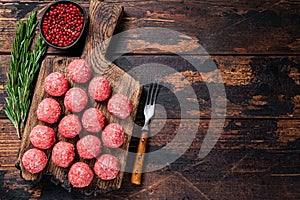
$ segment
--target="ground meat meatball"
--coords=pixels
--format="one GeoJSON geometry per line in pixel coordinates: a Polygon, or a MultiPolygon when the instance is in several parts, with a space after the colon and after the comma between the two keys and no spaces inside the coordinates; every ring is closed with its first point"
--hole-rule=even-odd
{"type": "Polygon", "coordinates": [[[49,95],[54,96],[61,96],[66,93],[69,87],[68,79],[67,78],[63,73],[57,72],[53,72],[46,77],[44,83],[44,89],[49,95]]]}
{"type": "Polygon", "coordinates": [[[110,95],[111,91],[111,88],[109,83],[107,79],[103,77],[97,76],[99,77],[95,77],[90,81],[88,89],[90,96],[97,101],[103,101],[107,99],[110,95]]]}
{"type": "Polygon", "coordinates": [[[68,174],[68,178],[70,183],[75,187],[78,188],[82,188],[87,186],[92,182],[94,174],[91,168],[86,163],[80,162],[78,162],[72,165],[68,174]]]}
{"type": "Polygon", "coordinates": [[[57,166],[65,168],[69,167],[72,163],[75,157],[75,149],[73,144],[67,142],[61,141],[56,144],[55,145],[52,150],[52,160],[57,166]]]}
{"type": "Polygon", "coordinates": [[[47,163],[48,160],[46,154],[42,151],[38,149],[34,148],[32,149],[30,149],[25,152],[22,158],[22,163],[25,169],[29,172],[33,174],[41,172],[45,167],[47,163]]]}
{"type": "Polygon", "coordinates": [[[37,111],[37,118],[41,121],[51,124],[56,123],[59,118],[61,114],[61,109],[60,105],[55,99],[51,98],[47,98],[43,100],[42,100],[38,106],[37,111]]]}
{"type": "Polygon", "coordinates": [[[77,151],[80,157],[86,159],[91,159],[98,156],[100,154],[101,150],[101,143],[98,137],[91,135],[87,135],[79,140],[76,145],[77,151]]]}
{"type": "Polygon", "coordinates": [[[73,138],[78,135],[81,131],[82,130],[82,126],[80,120],[78,116],[73,114],[71,114],[66,116],[60,121],[60,122],[58,126],[58,131],[63,137],[68,138],[73,138]]]}
{"type": "Polygon", "coordinates": [[[56,136],[55,131],[51,128],[47,126],[41,125],[37,125],[32,129],[30,134],[29,136],[30,140],[34,147],[41,149],[47,149],[51,147],[56,141],[56,136]]]}
{"type": "Polygon", "coordinates": [[[74,87],[67,91],[67,92],[64,99],[64,104],[67,110],[68,110],[72,112],[79,112],[83,110],[86,106],[88,101],[88,98],[85,92],[85,91],[80,88],[76,87],[74,87]]]}
{"type": "Polygon", "coordinates": [[[115,123],[110,123],[112,124],[107,125],[103,131],[102,134],[102,141],[105,146],[112,148],[117,148],[121,146],[124,143],[125,139],[125,133],[123,129],[119,124],[115,123]]]}
{"type": "Polygon", "coordinates": [[[101,111],[95,108],[88,108],[84,113],[82,117],[82,124],[85,129],[89,132],[96,133],[102,130],[104,126],[105,122],[105,117],[101,111]]]}
{"type": "Polygon", "coordinates": [[[127,118],[130,114],[132,110],[132,104],[131,102],[125,95],[121,94],[116,94],[111,97],[111,98],[108,102],[108,103],[107,107],[109,112],[117,117],[121,119],[123,119],[127,118]]]}
{"type": "Polygon", "coordinates": [[[83,59],[74,59],[68,66],[68,72],[69,76],[74,82],[81,83],[86,83],[91,77],[92,71],[88,63],[83,59]]]}
{"type": "Polygon", "coordinates": [[[97,176],[102,179],[105,180],[111,180],[117,177],[118,174],[120,169],[119,166],[119,162],[118,158],[109,154],[105,154],[100,157],[100,158],[96,160],[94,167],[94,170],[97,176]]]}

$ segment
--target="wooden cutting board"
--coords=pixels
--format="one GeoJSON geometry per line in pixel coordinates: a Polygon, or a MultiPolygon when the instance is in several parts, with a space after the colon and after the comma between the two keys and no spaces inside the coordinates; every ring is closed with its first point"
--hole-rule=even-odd
{"type": "MultiPolygon", "coordinates": [[[[103,147],[102,153],[109,153],[118,157],[120,162],[120,173],[116,179],[109,181],[104,181],[100,179],[95,175],[91,185],[82,190],[89,190],[106,191],[120,188],[122,182],[123,174],[122,170],[125,169],[127,155],[135,118],[142,89],[139,83],[117,66],[106,61],[104,53],[108,45],[109,39],[112,35],[119,18],[123,11],[122,7],[111,4],[103,3],[97,0],[91,0],[89,11],[89,28],[83,53],[81,57],[86,59],[90,64],[94,72],[93,76],[101,75],[107,78],[112,87],[112,93],[122,93],[131,99],[133,106],[133,110],[130,117],[124,120],[118,119],[109,114],[106,107],[107,101],[100,103],[95,102],[90,98],[89,104],[101,110],[106,117],[106,124],[117,122],[122,125],[127,135],[125,143],[118,149],[111,149],[103,147]]],[[[71,191],[71,187],[67,177],[69,169],[58,167],[51,161],[51,154],[52,148],[45,151],[48,157],[48,164],[44,171],[34,175],[26,171],[23,166],[21,160],[24,152],[33,147],[29,139],[29,135],[33,127],[39,124],[45,124],[37,119],[36,112],[39,103],[50,95],[46,94],[43,88],[43,84],[46,76],[53,72],[64,72],[67,76],[66,69],[69,63],[76,58],[62,57],[52,57],[47,57],[42,63],[34,93],[32,102],[22,139],[16,166],[20,168],[22,177],[26,180],[39,181],[43,174],[50,174],[63,185],[62,186],[71,191]]],[[[64,139],[57,131],[58,122],[50,126],[57,132],[57,141],[67,141],[76,144],[80,137],[88,133],[82,131],[79,136],[73,139],[64,139]]],[[[76,152],[75,161],[81,161],[86,163],[93,167],[95,160],[85,160],[80,158],[76,152]]],[[[60,104],[63,110],[61,118],[70,113],[66,111],[63,105],[63,97],[55,98],[60,104]]],[[[76,84],[76,87],[80,87],[87,91],[88,84],[76,84]]],[[[71,87],[75,85],[69,79],[71,87]]]]}

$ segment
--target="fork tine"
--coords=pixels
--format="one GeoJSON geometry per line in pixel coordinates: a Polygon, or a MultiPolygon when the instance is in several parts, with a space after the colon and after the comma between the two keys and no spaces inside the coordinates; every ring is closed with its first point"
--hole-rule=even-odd
{"type": "Polygon", "coordinates": [[[159,84],[156,83],[156,87],[153,98],[153,105],[154,105],[156,101],[159,88],[159,84]]]}
{"type": "Polygon", "coordinates": [[[151,84],[149,88],[149,92],[148,90],[147,95],[145,105],[148,105],[149,104],[148,100],[149,102],[149,95],[150,97],[149,93],[150,95],[150,91],[152,84],[151,84]]]}
{"type": "Polygon", "coordinates": [[[154,105],[156,101],[157,96],[159,88],[159,85],[156,83],[151,83],[150,88],[149,86],[149,90],[147,94],[145,105],[154,105]]]}
{"type": "Polygon", "coordinates": [[[153,94],[155,89],[155,83],[152,83],[151,86],[153,87],[150,87],[150,92],[149,90],[150,95],[150,99],[148,105],[152,105],[153,98],[153,94]]]}

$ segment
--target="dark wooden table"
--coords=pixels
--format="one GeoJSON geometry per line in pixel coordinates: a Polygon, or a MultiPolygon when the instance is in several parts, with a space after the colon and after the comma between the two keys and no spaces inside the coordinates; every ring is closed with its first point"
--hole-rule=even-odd
{"type": "MultiPolygon", "coordinates": [[[[141,41],[139,36],[133,35],[121,42],[132,44],[143,44],[141,48],[119,58],[115,63],[125,70],[129,70],[139,65],[149,63],[160,63],[172,67],[185,77],[196,92],[197,98],[190,101],[199,102],[200,112],[193,112],[190,119],[181,120],[179,110],[172,100],[170,91],[160,93],[159,103],[163,104],[168,114],[166,122],[158,117],[152,122],[152,128],[164,127],[157,135],[149,139],[148,150],[154,151],[171,142],[181,122],[186,132],[192,127],[199,129],[189,149],[177,160],[160,170],[144,174],[142,186],[130,185],[130,173],[125,173],[123,184],[120,190],[101,195],[101,198],[123,199],[300,199],[300,47],[300,2],[295,0],[287,1],[282,0],[260,1],[232,1],[228,0],[216,1],[163,0],[151,1],[126,1],[110,0],[109,2],[124,5],[125,12],[115,33],[146,26],[169,28],[187,35],[197,40],[207,51],[217,65],[224,82],[227,98],[219,100],[227,102],[227,115],[221,136],[213,150],[203,159],[198,158],[199,150],[209,127],[210,117],[210,97],[200,73],[196,71],[182,58],[173,54],[174,50],[172,45],[164,45],[165,52],[155,48],[147,48],[149,41],[141,41]]],[[[52,183],[49,177],[45,176],[39,184],[27,182],[20,178],[18,169],[14,167],[20,144],[14,128],[3,112],[5,92],[6,73],[9,69],[10,54],[18,20],[24,18],[34,9],[40,10],[49,2],[34,0],[18,1],[10,0],[0,1],[0,130],[0,199],[59,199],[92,198],[76,192],[70,193],[52,183]]],[[[46,56],[60,56],[64,53],[49,48],[46,56]]],[[[175,74],[166,80],[169,84],[181,82],[175,74]]],[[[136,124],[142,124],[142,107],[140,107],[136,124]]],[[[134,152],[138,140],[133,138],[130,149],[134,152]]],[[[180,53],[194,56],[189,49],[181,49],[180,53]]],[[[88,7],[88,1],[82,1],[81,4],[88,7]]],[[[213,72],[203,72],[208,78],[213,72]]],[[[118,48],[111,49],[112,53],[118,53],[118,48]]],[[[175,41],[179,45],[184,41],[175,41]]],[[[211,81],[215,80],[212,76],[211,81]]]]}

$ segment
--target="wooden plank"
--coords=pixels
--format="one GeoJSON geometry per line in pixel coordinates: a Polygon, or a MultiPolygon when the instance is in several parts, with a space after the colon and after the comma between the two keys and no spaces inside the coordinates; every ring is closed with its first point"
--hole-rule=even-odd
{"type": "MultiPolygon", "coordinates": [[[[142,190],[138,193],[131,195],[130,198],[135,199],[154,199],[163,198],[165,199],[170,198],[175,199],[179,197],[182,199],[197,199],[201,200],[216,199],[235,199],[239,200],[246,199],[280,199],[284,198],[289,199],[299,199],[299,188],[296,187],[295,184],[291,184],[291,179],[285,178],[276,178],[267,176],[253,175],[252,177],[246,176],[236,176],[230,177],[219,182],[209,181],[205,181],[205,185],[204,187],[209,187],[211,190],[207,192],[207,190],[203,191],[203,187],[196,186],[190,180],[180,173],[174,173],[174,175],[167,178],[153,186],[147,190],[142,190]]],[[[204,181],[199,179],[198,185],[204,181]]],[[[293,183],[299,183],[298,178],[293,183]]],[[[206,170],[202,170],[202,174],[206,172],[206,170]]]]}
{"type": "MultiPolygon", "coordinates": [[[[271,3],[267,1],[253,2],[242,2],[220,1],[214,4],[211,2],[185,2],[124,2],[119,4],[125,7],[125,14],[116,33],[137,28],[146,27],[161,27],[173,30],[178,31],[183,35],[187,35],[191,37],[200,44],[211,54],[299,54],[300,47],[299,38],[299,26],[298,19],[300,15],[299,10],[299,4],[295,1],[276,1],[271,3]]],[[[113,51],[117,53],[123,52],[127,52],[128,47],[140,48],[130,52],[143,54],[154,53],[152,54],[167,53],[178,51],[181,53],[194,53],[198,46],[192,44],[188,49],[181,46],[188,42],[185,36],[177,41],[170,40],[158,45],[147,38],[137,34],[131,35],[129,33],[128,37],[119,40],[117,45],[113,51]]],[[[1,43],[0,52],[7,52],[11,49],[11,45],[16,25],[16,18],[23,18],[29,11],[24,8],[33,8],[40,9],[48,3],[41,2],[27,2],[27,6],[21,6],[16,3],[4,3],[0,10],[0,14],[3,13],[0,19],[0,27],[2,27],[0,34],[0,39],[1,43]]],[[[54,49],[49,49],[49,52],[55,53],[54,49]]]]}
{"type": "MultiPolygon", "coordinates": [[[[273,119],[268,120],[264,119],[235,119],[229,120],[229,119],[225,121],[223,129],[220,133],[220,137],[216,145],[216,149],[230,150],[237,149],[243,150],[244,149],[263,149],[272,151],[288,149],[291,150],[295,149],[299,140],[300,132],[298,131],[300,127],[300,120],[277,120],[273,119]]],[[[151,129],[154,135],[149,140],[150,151],[161,148],[168,143],[172,142],[174,136],[178,134],[179,126],[183,133],[189,132],[192,137],[193,133],[188,130],[197,130],[194,140],[190,147],[194,150],[200,148],[205,136],[207,135],[207,131],[210,129],[214,131],[221,131],[214,127],[215,124],[220,123],[216,120],[208,120],[182,119],[184,120],[176,119],[166,119],[168,120],[154,119],[151,125],[151,129]]],[[[198,151],[191,151],[195,159],[198,155],[198,151]]]]}
{"type": "MultiPolygon", "coordinates": [[[[198,70],[184,58],[177,56],[122,56],[114,62],[127,71],[142,79],[143,76],[135,73],[134,69],[143,66],[146,70],[149,64],[154,63],[161,66],[163,72],[168,66],[176,71],[164,77],[162,81],[170,88],[168,89],[164,88],[159,94],[157,102],[164,107],[169,117],[174,118],[187,118],[210,117],[211,109],[211,98],[222,104],[227,103],[227,110],[226,117],[233,118],[241,118],[282,117],[286,118],[299,117],[299,98],[300,92],[299,83],[299,65],[300,61],[298,57],[272,56],[265,57],[259,56],[214,56],[210,59],[205,60],[205,57],[189,57],[190,60],[198,60],[205,63],[198,70]],[[211,96],[208,89],[208,85],[214,84],[224,84],[226,93],[226,97],[222,96],[211,96]],[[200,107],[200,111],[190,108],[191,102],[198,102],[200,107]],[[191,85],[198,99],[193,98],[193,94],[187,89],[191,85]],[[178,97],[186,97],[185,103],[178,103],[178,97]],[[212,60],[215,63],[216,67],[209,67],[212,60]]],[[[140,101],[144,102],[145,98],[140,101]]]]}
{"type": "Polygon", "coordinates": [[[291,182],[296,183],[300,180],[296,177],[288,177],[289,172],[299,174],[299,155],[299,151],[287,153],[258,151],[254,150],[237,152],[233,150],[228,151],[217,151],[212,153],[207,159],[188,169],[181,173],[190,181],[190,182],[204,193],[211,199],[279,199],[283,198],[292,199],[298,199],[300,195],[299,188],[293,186],[291,182]],[[288,176],[276,177],[272,175],[276,170],[288,176]],[[200,170],[199,175],[195,176],[195,170],[200,170]],[[290,167],[285,173],[286,165],[290,167]]]}
{"type": "MultiPolygon", "coordinates": [[[[231,118],[300,118],[300,79],[300,60],[299,56],[268,56],[264,57],[260,56],[213,56],[212,59],[218,67],[221,76],[225,86],[226,94],[227,112],[226,117],[231,118]]],[[[164,79],[164,82],[169,85],[171,89],[162,89],[158,98],[158,103],[164,107],[170,118],[199,118],[199,110],[192,111],[181,114],[181,110],[190,110],[189,103],[182,105],[182,109],[180,109],[176,103],[176,96],[181,95],[188,97],[190,101],[199,103],[200,107],[200,114],[201,118],[209,118],[211,110],[210,96],[203,78],[206,77],[208,83],[220,82],[214,72],[204,67],[200,74],[191,64],[178,56],[122,56],[114,62],[123,69],[139,80],[138,74],[133,73],[138,66],[156,63],[168,66],[179,72],[170,75],[164,79]],[[182,81],[182,76],[190,83],[198,99],[191,99],[191,94],[184,90],[184,84],[182,81]]],[[[4,106],[4,93],[3,89],[6,79],[5,73],[9,70],[9,56],[0,56],[0,65],[2,70],[0,72],[0,108],[4,106]]],[[[138,119],[143,119],[143,112],[138,112],[138,119]]],[[[145,99],[144,94],[141,100],[141,109],[145,99]]],[[[0,117],[5,117],[2,109],[0,109],[0,117]]],[[[220,103],[225,99],[219,98],[220,103]]]]}
{"type": "MultiPolygon", "coordinates": [[[[218,172],[218,167],[222,166],[221,162],[229,162],[231,158],[227,151],[228,158],[220,159],[215,158],[216,162],[211,159],[202,165],[195,168],[193,172],[161,171],[144,174],[147,181],[156,180],[155,183],[134,188],[127,182],[120,190],[113,193],[104,194],[100,196],[90,196],[89,199],[110,198],[126,199],[129,195],[132,199],[142,197],[149,199],[152,197],[164,197],[172,191],[176,189],[176,198],[188,198],[195,197],[200,198],[199,194],[199,190],[209,198],[218,199],[229,199],[235,196],[235,199],[248,199],[252,198],[275,199],[280,199],[284,197],[288,199],[297,199],[300,197],[298,184],[300,179],[289,177],[274,177],[268,174],[264,175],[257,173],[250,175],[240,174],[230,175],[224,178],[218,172]],[[231,191],[234,187],[234,192],[231,191]]],[[[57,199],[69,199],[74,198],[79,199],[83,199],[85,195],[78,193],[70,194],[54,184],[49,184],[50,179],[46,176],[40,185],[36,186],[27,182],[20,178],[17,169],[0,170],[0,178],[2,198],[7,199],[12,197],[21,198],[34,199],[51,197],[57,199]]],[[[278,160],[285,157],[292,158],[289,154],[269,154],[269,157],[278,160]]],[[[281,168],[280,161],[277,165],[273,165],[275,170],[281,168]]],[[[256,164],[262,164],[265,162],[261,160],[256,164]]],[[[262,155],[259,151],[257,155],[262,155]]],[[[295,170],[297,166],[293,165],[295,170]]]]}
{"type": "MultiPolygon", "coordinates": [[[[265,199],[277,198],[281,195],[295,199],[300,196],[298,186],[300,170],[299,153],[299,136],[300,120],[267,120],[263,119],[257,120],[252,120],[226,120],[224,131],[217,145],[205,159],[198,159],[198,154],[201,143],[208,127],[209,120],[200,120],[197,134],[193,142],[186,152],[177,160],[161,170],[144,174],[143,179],[144,181],[142,186],[134,187],[130,184],[130,174],[125,174],[125,179],[121,189],[112,193],[102,194],[101,198],[109,198],[113,197],[126,198],[130,195],[133,197],[154,197],[166,195],[166,191],[172,191],[176,189],[179,197],[189,196],[188,191],[198,189],[211,198],[218,199],[222,197],[231,198],[233,194],[231,188],[235,188],[235,193],[247,199],[261,197],[265,199]],[[263,138],[264,142],[254,141],[263,138]],[[285,138],[280,140],[281,135],[285,138]],[[251,194],[252,190],[257,192],[251,194]],[[185,187],[192,188],[187,190],[185,187]],[[177,184],[182,187],[176,187],[177,184]]],[[[14,161],[17,157],[17,152],[11,152],[9,155],[4,153],[5,147],[0,145],[0,190],[3,197],[21,196],[28,198],[46,197],[69,198],[73,197],[82,198],[85,196],[77,192],[70,194],[60,187],[50,183],[51,181],[49,177],[45,176],[40,184],[34,187],[32,183],[24,180],[20,178],[18,170],[13,167],[14,161]]],[[[148,150],[153,151],[157,150],[167,143],[171,142],[178,129],[179,120],[168,120],[163,130],[164,135],[159,133],[150,139],[148,145],[148,150]]],[[[8,120],[0,120],[0,131],[6,135],[0,134],[0,144],[5,144],[9,140],[13,140],[18,141],[17,136],[14,132],[14,129],[8,120]]],[[[154,120],[150,127],[152,131],[159,130],[165,122],[160,120],[154,120]]],[[[197,126],[193,120],[185,120],[181,122],[186,130],[191,126],[197,126]]],[[[131,149],[135,148],[137,143],[131,142],[131,149]]],[[[19,144],[14,144],[17,148],[19,144]]]]}
{"type": "MultiPolygon", "coordinates": [[[[237,150],[254,149],[271,151],[293,151],[297,146],[299,136],[300,120],[226,120],[222,134],[215,149],[226,150],[237,150]]],[[[188,151],[190,152],[189,157],[192,158],[197,159],[200,147],[209,127],[209,120],[200,120],[198,124],[193,120],[182,120],[184,121],[168,119],[167,121],[155,119],[151,125],[153,137],[149,139],[148,147],[148,151],[156,150],[162,147],[167,143],[171,142],[173,138],[177,133],[179,124],[182,124],[184,130],[188,130],[189,127],[198,128],[195,138],[188,151]]],[[[6,127],[3,132],[5,131],[6,135],[0,138],[2,144],[0,147],[1,157],[7,157],[4,155],[15,157],[19,144],[14,129],[8,120],[1,120],[1,128],[6,127]],[[7,148],[4,144],[9,140],[6,138],[11,138],[9,148],[10,150],[6,152],[7,148]]],[[[137,138],[132,143],[132,150],[136,148],[137,142],[137,138]]],[[[136,126],[134,136],[138,135],[139,130],[136,126]]],[[[13,164],[13,160],[11,160],[10,164],[13,164]]],[[[189,162],[188,160],[184,162],[189,162]]]]}
{"type": "MultiPolygon", "coordinates": [[[[99,44],[111,36],[117,23],[118,19],[122,12],[122,7],[101,3],[96,0],[91,1],[90,14],[90,26],[88,36],[86,42],[86,47],[82,56],[87,60],[91,57],[90,63],[94,72],[93,76],[99,76],[101,75],[107,78],[112,87],[113,93],[122,93],[130,98],[133,105],[133,110],[131,114],[131,117],[124,120],[120,120],[110,115],[106,108],[107,101],[105,102],[97,103],[90,99],[89,105],[100,109],[106,117],[107,123],[118,122],[124,129],[127,135],[126,140],[121,147],[123,151],[117,150],[115,151],[104,147],[102,153],[111,153],[119,158],[120,166],[120,172],[115,180],[107,181],[103,181],[95,176],[94,180],[88,189],[105,191],[120,188],[122,181],[124,169],[126,164],[127,150],[129,147],[133,125],[130,120],[135,118],[141,92],[141,88],[139,84],[122,70],[118,67],[112,64],[107,67],[107,69],[100,69],[98,65],[99,62],[104,63],[103,57],[99,51],[106,48],[106,46],[99,44]],[[92,55],[92,50],[100,54],[92,55]]],[[[50,173],[64,185],[62,186],[70,188],[67,178],[68,169],[63,169],[55,165],[50,159],[51,149],[46,151],[49,159],[49,162],[46,169],[41,173],[33,175],[25,170],[22,164],[21,159],[25,151],[33,147],[29,140],[29,134],[33,127],[43,123],[38,120],[36,116],[36,110],[39,103],[42,99],[49,97],[45,92],[42,87],[36,87],[33,99],[25,129],[22,139],[19,156],[18,155],[17,165],[20,165],[22,176],[25,180],[30,180],[39,181],[43,173],[50,173]]],[[[56,57],[49,57],[43,61],[37,82],[37,86],[43,85],[44,80],[47,75],[55,70],[66,74],[66,69],[68,65],[74,58],[56,57]]],[[[95,159],[90,161],[82,159],[80,160],[93,166],[95,159]]],[[[77,136],[76,139],[67,140],[68,141],[75,144],[79,138],[77,136]]],[[[63,105],[63,96],[56,99],[63,105]]],[[[57,123],[50,126],[56,130],[57,130],[57,123]]],[[[87,85],[76,85],[77,87],[81,87],[86,89],[87,85]]],[[[62,137],[58,134],[58,140],[66,140],[62,137]]],[[[62,106],[64,114],[69,114],[69,112],[65,111],[64,106],[62,106]]],[[[72,86],[74,85],[70,80],[72,86]]]]}
{"type": "Polygon", "coordinates": [[[10,56],[8,56],[0,55],[0,89],[0,118],[6,118],[6,116],[3,110],[4,106],[6,105],[5,98],[7,96],[4,90],[4,86],[7,80],[6,74],[9,70],[10,56]]]}
{"type": "MultiPolygon", "coordinates": [[[[224,128],[221,132],[221,135],[215,147],[215,150],[222,151],[238,150],[242,152],[246,150],[264,150],[268,152],[281,152],[288,151],[290,152],[297,151],[297,146],[299,142],[300,132],[300,120],[270,119],[227,119],[224,124],[224,128]]],[[[204,138],[207,134],[207,130],[210,128],[210,120],[203,120],[187,119],[183,120],[177,119],[168,119],[166,120],[155,118],[151,124],[152,137],[149,138],[148,147],[148,151],[154,151],[173,141],[174,136],[178,134],[179,126],[181,126],[183,132],[196,129],[195,137],[185,154],[187,157],[178,161],[177,163],[186,164],[191,162],[196,163],[192,160],[197,160],[199,151],[204,138]]],[[[0,129],[2,134],[0,136],[0,157],[7,160],[2,162],[0,164],[14,164],[20,142],[18,139],[14,128],[7,119],[0,119],[0,129]]],[[[134,152],[138,143],[138,135],[141,127],[135,126],[131,145],[129,150],[134,152]]],[[[215,124],[217,120],[212,120],[211,125],[215,124]]]]}

